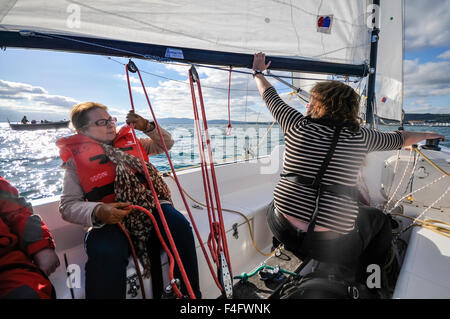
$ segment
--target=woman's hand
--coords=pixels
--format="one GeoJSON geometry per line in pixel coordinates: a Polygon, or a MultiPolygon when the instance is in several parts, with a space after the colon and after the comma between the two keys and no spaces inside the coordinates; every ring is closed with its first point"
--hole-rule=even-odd
{"type": "Polygon", "coordinates": [[[53,248],[46,248],[36,252],[33,256],[33,260],[36,265],[40,269],[48,276],[53,273],[60,264],[60,261],[53,248]]]}
{"type": "Polygon", "coordinates": [[[266,57],[264,53],[260,52],[255,54],[254,55],[253,65],[252,69],[255,71],[258,70],[262,72],[269,68],[271,61],[269,61],[266,65],[265,61],[266,57]]]}
{"type": "MultiPolygon", "coordinates": [[[[265,70],[270,66],[271,62],[270,60],[266,65],[265,60],[265,54],[260,52],[255,54],[254,55],[253,65],[252,69],[255,71],[259,71],[263,72],[265,70]]],[[[265,91],[272,86],[265,78],[263,74],[258,74],[253,78],[256,80],[256,84],[259,92],[262,98],[265,91]]]]}
{"type": "Polygon", "coordinates": [[[97,207],[94,213],[95,219],[101,223],[106,224],[113,224],[120,223],[124,217],[128,215],[132,211],[129,209],[124,209],[124,208],[133,204],[129,202],[116,202],[114,203],[104,203],[98,206],[97,207]]]}
{"type": "Polygon", "coordinates": [[[149,122],[148,120],[133,112],[135,111],[131,110],[130,110],[126,117],[126,123],[128,124],[133,123],[135,129],[142,131],[146,131],[151,130],[151,126],[150,128],[149,125],[154,124],[149,122]]]}
{"type": "Polygon", "coordinates": [[[405,131],[401,131],[402,134],[404,138],[404,143],[403,145],[404,147],[412,145],[417,143],[423,140],[430,139],[440,139],[445,142],[445,136],[432,132],[419,132],[405,131]]]}
{"type": "Polygon", "coordinates": [[[434,132],[429,132],[426,138],[427,139],[442,139],[440,140],[445,141],[445,136],[438,134],[434,132]]]}

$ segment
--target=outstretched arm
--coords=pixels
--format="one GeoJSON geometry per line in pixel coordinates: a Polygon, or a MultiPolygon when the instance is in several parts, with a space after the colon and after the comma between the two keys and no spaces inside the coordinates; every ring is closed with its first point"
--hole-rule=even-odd
{"type": "MultiPolygon", "coordinates": [[[[279,96],[275,89],[265,78],[263,74],[256,73],[255,78],[258,89],[264,101],[272,115],[285,133],[304,116],[301,113],[284,102],[279,96]]],[[[258,53],[254,55],[253,70],[262,72],[270,66],[271,62],[265,63],[265,53],[258,53]]]]}
{"type": "Polygon", "coordinates": [[[405,131],[401,131],[402,134],[404,139],[404,143],[403,146],[409,146],[417,143],[423,140],[430,139],[434,139],[438,138],[443,140],[441,141],[445,141],[445,136],[437,134],[433,132],[417,132],[405,131]]]}

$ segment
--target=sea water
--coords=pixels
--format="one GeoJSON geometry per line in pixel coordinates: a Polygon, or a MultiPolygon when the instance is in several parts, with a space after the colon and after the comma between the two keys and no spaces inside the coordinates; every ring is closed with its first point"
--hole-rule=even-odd
{"type": "MultiPolygon", "coordinates": [[[[35,200],[59,195],[62,190],[64,170],[61,166],[62,162],[59,156],[59,150],[55,144],[57,138],[69,136],[75,133],[70,129],[27,131],[12,131],[7,123],[0,123],[0,174],[15,186],[27,200],[35,200]]],[[[267,134],[270,124],[233,124],[230,136],[226,135],[226,124],[210,125],[208,131],[210,137],[214,163],[235,161],[245,158],[259,157],[269,155],[276,145],[284,144],[283,134],[277,124],[267,134]]],[[[178,169],[200,164],[199,150],[193,124],[168,124],[163,127],[171,133],[175,143],[169,152],[174,168],[178,169]]],[[[417,131],[432,131],[446,136],[446,140],[440,144],[450,148],[450,127],[440,127],[406,126],[406,130],[417,131]]],[[[170,167],[165,154],[151,156],[150,161],[160,171],[168,171],[170,167]]],[[[378,128],[384,131],[394,131],[397,127],[388,126],[378,128]]],[[[146,137],[143,133],[138,132],[138,137],[146,137]]],[[[119,122],[119,126],[124,124],[119,122]]]]}

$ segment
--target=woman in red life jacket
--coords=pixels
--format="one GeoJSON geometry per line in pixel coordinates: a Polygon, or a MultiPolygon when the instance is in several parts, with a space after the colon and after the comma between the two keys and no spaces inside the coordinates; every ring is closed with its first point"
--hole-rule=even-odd
{"type": "MultiPolygon", "coordinates": [[[[127,116],[127,124],[133,123],[134,127],[146,134],[149,138],[139,138],[135,144],[129,125],[117,130],[115,125],[116,119],[111,117],[104,105],[92,102],[86,102],[74,106],[71,113],[71,123],[78,133],[67,138],[61,138],[57,142],[65,171],[63,188],[60,205],[60,211],[64,220],[91,228],[85,239],[85,243],[87,255],[85,288],[86,298],[126,298],[126,269],[131,251],[126,237],[117,224],[122,222],[129,233],[144,270],[144,277],[149,276],[151,271],[153,286],[162,287],[159,243],[151,230],[152,226],[149,217],[137,211],[131,212],[126,207],[132,204],[142,206],[152,211],[159,227],[163,229],[157,210],[138,157],[138,147],[143,155],[164,214],[191,284],[195,294],[200,297],[197,260],[194,240],[190,224],[185,217],[172,206],[170,191],[154,166],[149,163],[149,156],[163,153],[164,149],[154,123],[147,120],[130,110],[127,116]],[[150,259],[153,263],[150,269],[150,259]]],[[[161,128],[166,146],[170,149],[174,143],[169,133],[161,128]]],[[[179,268],[175,267],[175,278],[181,279],[179,268]]],[[[185,293],[185,288],[182,282],[181,290],[185,293]]],[[[159,297],[159,291],[154,298],[159,297]]]]}
{"type": "Polygon", "coordinates": [[[54,251],[55,245],[51,234],[39,215],[33,214],[31,206],[6,179],[0,176],[0,299],[49,299],[54,297],[53,288],[47,276],[54,272],[60,264],[58,257],[54,251]]]}

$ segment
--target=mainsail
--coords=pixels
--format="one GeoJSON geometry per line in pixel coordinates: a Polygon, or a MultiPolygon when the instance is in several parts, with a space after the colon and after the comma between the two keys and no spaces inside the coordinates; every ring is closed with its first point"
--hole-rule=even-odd
{"type": "MultiPolygon", "coordinates": [[[[222,0],[218,1],[200,0],[189,1],[181,0],[136,0],[131,2],[86,0],[5,0],[0,3],[0,46],[51,49],[75,52],[171,60],[180,62],[214,64],[250,68],[253,54],[257,52],[265,52],[272,62],[271,69],[306,73],[323,74],[319,78],[327,78],[327,74],[362,77],[368,74],[371,42],[372,19],[376,14],[372,0],[247,0],[222,0]]],[[[397,120],[401,119],[402,91],[402,36],[402,0],[382,1],[379,48],[376,71],[378,82],[375,99],[375,110],[379,117],[397,120]]]]}
{"type": "MultiPolygon", "coordinates": [[[[369,44],[369,35],[366,20],[368,15],[367,8],[369,1],[343,0],[338,1],[328,0],[317,1],[313,0],[292,1],[284,0],[226,0],[219,1],[197,0],[193,1],[177,0],[153,1],[107,1],[85,0],[74,1],[54,0],[8,0],[2,2],[0,9],[0,29],[4,31],[26,30],[86,37],[118,40],[180,48],[251,54],[261,51],[272,57],[302,58],[308,60],[363,65],[367,62],[369,44]]],[[[183,55],[182,51],[173,50],[165,53],[175,58],[183,55]]]]}

